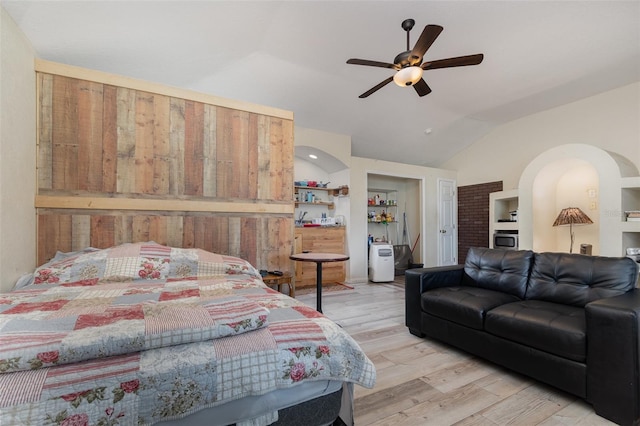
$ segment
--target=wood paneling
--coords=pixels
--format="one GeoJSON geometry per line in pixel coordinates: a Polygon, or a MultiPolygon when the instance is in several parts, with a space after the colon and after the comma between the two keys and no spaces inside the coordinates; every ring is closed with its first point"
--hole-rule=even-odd
{"type": "Polygon", "coordinates": [[[39,188],[65,191],[84,190],[96,193],[113,191],[113,171],[117,180],[116,193],[207,197],[239,200],[292,201],[293,126],[291,121],[246,112],[122,88],[116,88],[60,76],[39,74],[41,114],[40,139],[39,188]]]}
{"type": "Polygon", "coordinates": [[[43,263],[54,255],[56,250],[69,251],[91,246],[104,247],[131,241],[153,241],[174,246],[195,247],[245,258],[259,268],[290,270],[293,239],[293,116],[274,109],[254,107],[234,109],[235,102],[207,103],[215,98],[184,91],[187,96],[181,99],[179,90],[95,72],[43,62],[39,62],[37,77],[38,99],[38,193],[36,200],[38,215],[38,264],[43,263]]]}
{"type": "Polygon", "coordinates": [[[289,214],[294,211],[290,203],[248,202],[239,202],[231,201],[227,202],[215,201],[208,199],[178,198],[133,198],[115,195],[109,196],[93,196],[84,192],[74,192],[68,193],[60,190],[56,196],[56,191],[42,190],[42,194],[37,195],[35,201],[35,207],[42,208],[82,209],[91,210],[139,210],[209,212],[261,213],[268,214],[289,214]]]}
{"type": "Polygon", "coordinates": [[[292,271],[292,264],[288,257],[292,252],[292,237],[287,243],[293,223],[289,218],[265,215],[240,217],[231,215],[202,215],[197,213],[168,215],[163,212],[151,212],[143,213],[112,211],[95,211],[90,214],[80,211],[68,211],[41,209],[38,216],[39,237],[38,244],[38,264],[42,264],[51,258],[57,250],[64,251],[76,251],[90,246],[98,248],[103,248],[126,242],[154,241],[158,243],[176,247],[201,248],[209,251],[237,256],[248,260],[255,266],[262,269],[292,271]]]}
{"type": "Polygon", "coordinates": [[[70,77],[82,80],[92,81],[123,88],[132,88],[138,90],[165,95],[173,98],[188,99],[208,104],[230,108],[293,121],[293,112],[273,107],[229,99],[202,93],[131,78],[64,64],[52,62],[40,59],[35,59],[35,67],[37,72],[70,77]]]}

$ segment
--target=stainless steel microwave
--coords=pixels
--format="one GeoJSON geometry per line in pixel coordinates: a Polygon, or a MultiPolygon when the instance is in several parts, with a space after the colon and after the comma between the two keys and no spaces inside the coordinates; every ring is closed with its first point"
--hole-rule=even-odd
{"type": "Polygon", "coordinates": [[[518,250],[518,231],[495,231],[493,237],[493,247],[496,248],[514,250],[518,250]]]}

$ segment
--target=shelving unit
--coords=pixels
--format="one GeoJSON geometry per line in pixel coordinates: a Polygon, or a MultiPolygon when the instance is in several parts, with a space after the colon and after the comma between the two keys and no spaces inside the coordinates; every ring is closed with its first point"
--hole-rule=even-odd
{"type": "MultiPolygon", "coordinates": [[[[376,195],[380,198],[377,204],[367,204],[367,212],[368,234],[379,238],[381,230],[383,230],[385,238],[388,238],[388,229],[382,228],[383,226],[387,227],[391,224],[396,224],[397,229],[398,218],[397,203],[397,191],[384,189],[368,188],[368,199],[376,199],[376,195]],[[382,220],[381,216],[384,211],[385,215],[391,213],[392,221],[382,220]],[[379,217],[381,219],[375,219],[379,217]]],[[[398,232],[396,228],[396,237],[398,237],[398,232]]]]}
{"type": "Polygon", "coordinates": [[[519,197],[518,190],[508,190],[506,191],[500,191],[489,194],[490,201],[489,206],[489,237],[490,247],[493,247],[493,235],[496,230],[518,231],[519,227],[518,222],[504,221],[499,220],[510,220],[510,212],[518,209],[519,197]]]}
{"type": "MultiPolygon", "coordinates": [[[[295,207],[302,205],[308,205],[325,206],[330,210],[334,209],[335,205],[333,201],[328,199],[330,197],[343,196],[348,195],[348,187],[344,186],[339,188],[310,187],[306,186],[294,186],[294,196],[296,196],[295,207]],[[300,201],[305,197],[301,194],[306,194],[307,192],[311,192],[315,194],[321,194],[327,197],[327,200],[322,200],[310,202],[306,201],[300,201]]],[[[318,198],[321,196],[317,195],[315,196],[318,198]]]]}

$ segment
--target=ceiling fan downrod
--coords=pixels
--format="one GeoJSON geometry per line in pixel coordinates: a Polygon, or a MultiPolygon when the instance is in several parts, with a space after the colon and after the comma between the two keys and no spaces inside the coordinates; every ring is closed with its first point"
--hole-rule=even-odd
{"type": "Polygon", "coordinates": [[[406,31],[406,38],[407,42],[406,43],[407,47],[407,51],[411,50],[410,47],[410,32],[414,26],[415,24],[415,20],[411,19],[406,19],[401,24],[402,28],[406,31]]]}

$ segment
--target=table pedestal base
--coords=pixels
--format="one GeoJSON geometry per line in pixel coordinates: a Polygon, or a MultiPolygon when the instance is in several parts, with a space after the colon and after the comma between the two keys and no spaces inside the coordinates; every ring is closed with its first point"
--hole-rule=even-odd
{"type": "Polygon", "coordinates": [[[316,290],[317,299],[316,303],[318,312],[322,312],[322,263],[329,262],[347,261],[350,257],[343,254],[327,253],[317,253],[309,252],[307,253],[299,253],[290,256],[290,259],[297,261],[307,261],[316,263],[316,284],[317,292],[316,290]]]}

